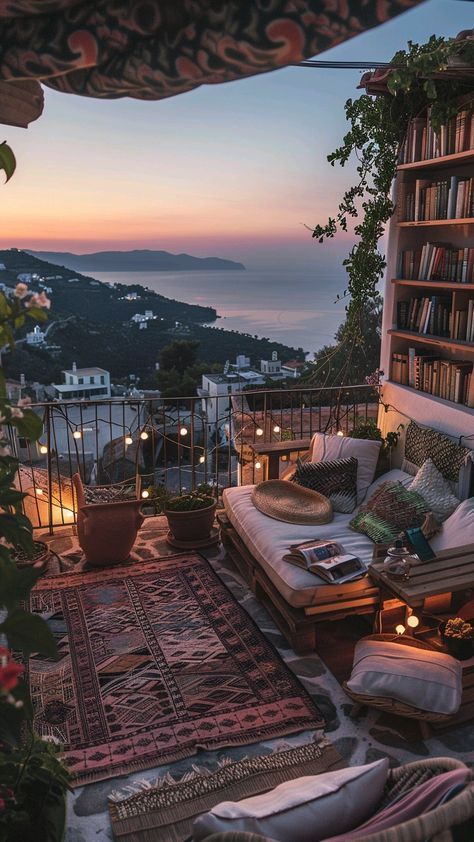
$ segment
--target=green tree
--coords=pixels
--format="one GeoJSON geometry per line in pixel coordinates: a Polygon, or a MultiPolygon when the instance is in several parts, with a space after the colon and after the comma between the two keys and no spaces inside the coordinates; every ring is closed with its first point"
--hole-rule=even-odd
{"type": "Polygon", "coordinates": [[[383,298],[378,294],[376,297],[367,301],[361,308],[357,316],[359,330],[353,333],[353,321],[348,319],[340,325],[335,335],[336,344],[325,346],[315,354],[314,363],[305,379],[315,386],[325,386],[354,385],[364,383],[366,377],[379,367],[380,356],[383,298]]]}
{"type": "Polygon", "coordinates": [[[170,371],[174,369],[182,376],[185,371],[193,366],[197,359],[197,354],[200,343],[196,340],[173,340],[170,344],[164,347],[160,352],[158,358],[160,368],[166,371],[170,371]]]}

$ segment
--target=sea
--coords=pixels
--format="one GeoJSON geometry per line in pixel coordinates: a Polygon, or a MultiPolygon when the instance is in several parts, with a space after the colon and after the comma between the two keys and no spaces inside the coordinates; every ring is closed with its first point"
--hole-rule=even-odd
{"type": "Polygon", "coordinates": [[[214,307],[219,316],[213,326],[268,338],[296,348],[302,347],[311,360],[315,351],[332,342],[337,328],[344,319],[344,301],[336,302],[336,295],[344,290],[344,279],[340,266],[325,270],[319,275],[317,269],[265,269],[238,271],[152,272],[94,272],[93,276],[101,281],[128,284],[139,284],[167,297],[188,303],[214,307]]]}

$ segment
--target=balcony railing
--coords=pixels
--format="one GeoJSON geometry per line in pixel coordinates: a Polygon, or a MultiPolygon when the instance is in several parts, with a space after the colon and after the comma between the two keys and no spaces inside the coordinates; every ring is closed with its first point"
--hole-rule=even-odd
{"type": "Polygon", "coordinates": [[[317,431],[348,434],[359,421],[378,417],[378,392],[373,387],[361,386],[322,388],[262,389],[214,396],[168,399],[124,399],[96,401],[65,401],[32,405],[43,420],[44,432],[38,443],[19,438],[13,428],[8,431],[13,452],[20,460],[17,484],[28,495],[25,499],[25,511],[35,527],[53,529],[76,522],[71,477],[78,471],[86,485],[107,485],[129,480],[132,484],[140,473],[144,505],[153,514],[155,497],[160,485],[176,493],[183,489],[193,490],[202,482],[211,485],[217,494],[228,486],[258,482],[264,477],[264,460],[255,456],[252,444],[310,437],[317,431]]]}

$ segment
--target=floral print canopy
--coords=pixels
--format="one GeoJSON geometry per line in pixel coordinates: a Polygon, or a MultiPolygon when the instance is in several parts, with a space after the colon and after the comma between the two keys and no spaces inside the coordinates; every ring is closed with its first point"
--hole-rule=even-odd
{"type": "Polygon", "coordinates": [[[134,97],[141,99],[157,100],[191,90],[203,84],[215,84],[269,71],[310,57],[383,22],[416,5],[423,0],[98,0],[86,2],[75,0],[0,0],[0,121],[24,126],[42,112],[41,83],[62,92],[102,98],[134,97]]]}

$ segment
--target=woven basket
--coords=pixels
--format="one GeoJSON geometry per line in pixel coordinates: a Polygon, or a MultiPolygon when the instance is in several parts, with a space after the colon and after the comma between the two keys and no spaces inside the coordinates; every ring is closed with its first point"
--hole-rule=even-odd
{"type": "Polygon", "coordinates": [[[330,522],[333,518],[332,505],[328,498],[318,492],[313,491],[284,480],[268,480],[258,484],[254,489],[252,495],[252,501],[256,508],[266,515],[275,519],[290,523],[304,525],[316,525],[330,522]]]}
{"type": "MultiPolygon", "coordinates": [[[[450,829],[474,817],[474,783],[470,782],[461,792],[449,801],[418,817],[401,823],[388,829],[358,837],[358,842],[427,842],[448,842],[453,839],[450,829]]],[[[441,757],[425,759],[406,764],[390,771],[387,783],[383,806],[396,797],[407,793],[420,784],[442,773],[461,768],[467,768],[465,764],[452,758],[441,757]]],[[[205,842],[275,842],[270,838],[257,834],[233,831],[229,832],[213,834],[207,838],[205,842]]]]}
{"type": "MultiPolygon", "coordinates": [[[[452,718],[452,714],[443,714],[425,711],[412,706],[406,703],[386,697],[376,696],[355,693],[348,687],[346,682],[343,682],[342,686],[346,694],[355,702],[362,705],[371,707],[403,717],[422,720],[426,722],[437,723],[445,722],[452,718]]],[[[365,640],[382,641],[394,643],[415,648],[433,651],[432,647],[421,641],[408,636],[401,635],[381,634],[374,634],[364,638],[365,640]]]]}

